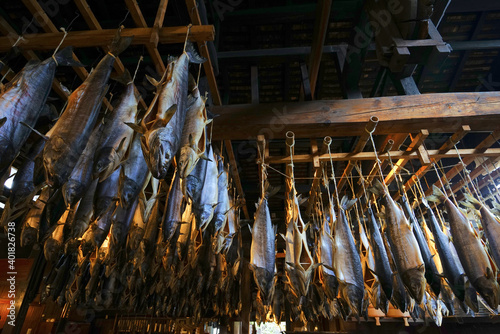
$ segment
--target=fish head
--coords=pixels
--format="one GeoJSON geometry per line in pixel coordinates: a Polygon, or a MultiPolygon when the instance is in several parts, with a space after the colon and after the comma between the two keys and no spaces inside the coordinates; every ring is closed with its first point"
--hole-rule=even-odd
{"type": "Polygon", "coordinates": [[[63,247],[62,243],[52,238],[50,238],[45,241],[44,250],[44,255],[46,259],[49,263],[56,263],[63,249],[63,247]]]}
{"type": "Polygon", "coordinates": [[[269,304],[272,300],[274,292],[274,274],[264,268],[261,268],[256,266],[252,266],[255,281],[258,287],[261,294],[262,299],[265,304],[269,304]]]}
{"type": "Polygon", "coordinates": [[[85,190],[83,184],[74,180],[70,179],[63,186],[63,195],[66,205],[72,205],[76,204],[83,194],[85,190]]]}
{"type": "Polygon", "coordinates": [[[93,169],[93,176],[95,180],[98,176],[100,180],[104,180],[112,174],[115,169],[115,157],[116,153],[112,147],[110,148],[105,148],[101,150],[95,162],[93,169]]]}
{"type": "Polygon", "coordinates": [[[422,267],[409,269],[402,273],[401,278],[404,284],[407,288],[412,298],[416,300],[418,304],[421,304],[425,290],[425,285],[426,283],[424,275],[424,268],[422,264],[422,267]]]}
{"type": "Polygon", "coordinates": [[[499,288],[498,284],[494,278],[489,278],[482,276],[475,280],[473,285],[479,293],[487,303],[492,309],[496,309],[499,304],[499,288]]]}
{"type": "Polygon", "coordinates": [[[24,247],[29,246],[33,244],[37,241],[38,234],[38,230],[30,226],[26,225],[25,225],[21,233],[21,247],[24,247]]]}
{"type": "Polygon", "coordinates": [[[132,204],[135,199],[138,189],[139,191],[139,186],[134,180],[130,178],[125,176],[124,178],[120,180],[121,184],[120,197],[121,204],[123,208],[127,208],[132,204]]]}
{"type": "Polygon", "coordinates": [[[158,179],[162,179],[166,177],[168,169],[173,158],[174,158],[176,151],[170,141],[162,139],[164,138],[166,129],[165,128],[161,128],[152,132],[149,138],[149,164],[150,170],[153,176],[158,179]]]}
{"type": "Polygon", "coordinates": [[[63,157],[62,155],[66,152],[71,152],[71,149],[62,137],[54,137],[49,139],[44,148],[43,153],[43,163],[45,170],[46,179],[49,186],[57,188],[62,186],[68,178],[77,159],[73,161],[72,157],[63,157]]]}
{"type": "Polygon", "coordinates": [[[195,166],[198,159],[197,160],[197,155],[195,151],[189,146],[183,146],[180,151],[180,156],[178,164],[178,168],[180,175],[181,179],[186,177],[191,173],[195,166]]]}

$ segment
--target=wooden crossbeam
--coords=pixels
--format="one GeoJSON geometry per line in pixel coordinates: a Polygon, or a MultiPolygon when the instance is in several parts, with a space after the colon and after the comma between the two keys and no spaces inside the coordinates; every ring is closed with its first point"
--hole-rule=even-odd
{"type": "MultiPolygon", "coordinates": [[[[99,31],[103,29],[91,9],[86,0],[74,0],[77,6],[87,24],[91,29],[99,31]]],[[[125,72],[125,68],[119,57],[116,57],[113,65],[115,69],[118,74],[122,74],[125,72]]],[[[141,107],[145,110],[149,109],[144,100],[140,96],[139,103],[141,107]]],[[[100,47],[107,53],[110,49],[106,46],[100,47]]]]}
{"type": "MultiPolygon", "coordinates": [[[[116,29],[103,29],[98,31],[94,30],[78,31],[74,31],[68,32],[67,36],[60,47],[73,46],[76,48],[85,47],[94,47],[108,44],[112,40],[116,33],[116,29]]],[[[58,46],[63,36],[63,32],[49,32],[51,33],[28,34],[23,37],[27,39],[19,44],[22,47],[33,50],[53,50],[58,46]]],[[[183,26],[177,27],[164,27],[159,29],[159,43],[165,44],[184,43],[187,31],[187,27],[183,26]]],[[[133,36],[134,38],[131,44],[136,45],[148,44],[153,28],[131,28],[127,29],[123,29],[121,35],[126,37],[133,36]]],[[[208,41],[214,39],[214,29],[212,25],[204,25],[202,26],[192,26],[190,34],[190,39],[197,41],[208,41]]],[[[6,37],[0,37],[0,52],[5,52],[11,49],[11,45],[10,38],[6,37]]]]}
{"type": "Polygon", "coordinates": [[[150,42],[155,46],[153,47],[157,47],[159,40],[159,31],[163,24],[165,16],[166,10],[168,4],[168,0],[161,0],[159,5],[153,26],[153,31],[150,38],[150,42]]]}
{"type": "MultiPolygon", "coordinates": [[[[482,151],[472,148],[474,149],[459,149],[457,154],[455,150],[451,150],[442,154],[438,149],[427,151],[430,158],[436,159],[451,158],[455,158],[459,155],[471,162],[477,157],[493,157],[500,156],[500,148],[489,148],[482,151]]],[[[332,153],[331,156],[333,161],[344,161],[351,160],[356,161],[371,160],[375,160],[375,152],[361,152],[356,154],[346,153],[332,153]]],[[[390,151],[390,159],[419,159],[417,151],[410,152],[406,151],[390,151]]],[[[266,161],[270,164],[288,164],[291,160],[289,156],[269,156],[266,161]]],[[[294,155],[293,160],[294,163],[304,163],[311,162],[316,158],[313,154],[303,154],[299,155],[294,155]]],[[[317,156],[318,161],[330,161],[330,156],[328,153],[317,156]]],[[[378,156],[380,160],[384,160],[389,159],[389,154],[379,154],[378,156]]]]}
{"type": "MultiPolygon", "coordinates": [[[[465,178],[461,179],[457,182],[451,187],[452,192],[455,193],[457,192],[469,182],[469,180],[465,178]]],[[[469,173],[470,178],[472,181],[474,180],[482,174],[482,173],[486,171],[480,166],[476,166],[476,168],[469,173]]],[[[490,163],[496,159],[495,157],[491,157],[493,158],[488,158],[484,163],[490,163]]],[[[489,178],[486,179],[489,181],[489,178]]]]}
{"type": "MultiPolygon", "coordinates": [[[[427,130],[423,129],[413,138],[411,143],[405,151],[406,155],[409,155],[415,152],[420,160],[421,157],[418,151],[419,148],[423,143],[430,133],[427,130]]],[[[388,174],[385,179],[385,184],[388,185],[393,181],[399,168],[403,168],[406,163],[411,159],[404,157],[398,160],[394,165],[394,167],[388,174]]]]}
{"type": "MultiPolygon", "coordinates": [[[[352,149],[351,154],[355,154],[361,152],[363,150],[370,138],[370,134],[375,130],[378,120],[376,117],[371,117],[369,122],[366,127],[366,131],[362,134],[353,150],[352,149]]],[[[349,160],[348,164],[345,169],[339,181],[338,185],[338,189],[341,190],[347,180],[347,178],[350,174],[355,165],[355,161],[349,160]]]]}
{"type": "Polygon", "coordinates": [[[237,191],[239,195],[242,202],[242,207],[245,219],[250,219],[250,218],[246,202],[244,193],[238,171],[238,166],[235,157],[231,141],[229,140],[225,140],[224,143],[230,162],[231,174],[235,183],[237,191]]]}
{"type": "MultiPolygon", "coordinates": [[[[214,40],[213,38],[211,39],[207,38],[203,40],[196,40],[198,43],[198,48],[201,56],[207,59],[203,65],[204,70],[207,77],[208,83],[212,97],[213,103],[216,105],[221,105],[222,102],[218,88],[212,63],[212,61],[217,61],[216,59],[212,60],[209,55],[208,48],[205,42],[214,40]]],[[[201,27],[201,21],[198,10],[195,0],[186,0],[186,4],[188,12],[190,16],[193,26],[191,32],[192,33],[194,28],[201,27]]],[[[192,35],[190,33],[190,39],[193,39],[192,35]]]]}
{"type": "MultiPolygon", "coordinates": [[[[148,27],[138,4],[136,0],[125,0],[127,7],[130,12],[136,26],[140,28],[146,28],[148,27]]],[[[151,44],[145,44],[146,49],[148,52],[155,66],[156,70],[159,74],[163,74],[166,69],[163,61],[158,51],[157,47],[151,44]]]]}
{"type": "MultiPolygon", "coordinates": [[[[471,131],[470,126],[464,124],[461,128],[450,137],[448,139],[439,149],[440,153],[445,153],[454,147],[454,145],[458,143],[465,135],[471,131]]],[[[428,165],[421,166],[417,172],[415,172],[415,177],[410,178],[405,184],[404,187],[405,191],[407,190],[417,182],[415,181],[422,177],[431,169],[432,165],[428,163],[428,165]]],[[[398,200],[401,196],[399,192],[395,195],[394,200],[398,200]]],[[[439,160],[433,159],[433,164],[439,160]]]]}
{"type": "Polygon", "coordinates": [[[323,48],[327,32],[332,3],[332,0],[320,0],[316,8],[316,17],[311,48],[311,53],[309,59],[309,68],[308,66],[311,94],[312,98],[314,99],[316,86],[323,50],[323,48]]]}
{"type": "MultiPolygon", "coordinates": [[[[461,154],[463,162],[466,166],[470,164],[474,161],[475,156],[480,155],[480,154],[489,150],[488,148],[496,142],[500,137],[500,130],[495,130],[497,131],[492,132],[489,136],[479,143],[473,151],[474,155],[472,156],[465,156],[461,154]]],[[[460,163],[451,169],[443,176],[438,181],[433,184],[439,187],[442,181],[443,185],[447,180],[445,179],[450,180],[463,170],[464,166],[460,163]]],[[[430,195],[432,192],[432,187],[426,190],[426,195],[430,195]]],[[[454,150],[451,151],[444,154],[446,154],[451,152],[456,154],[454,150]]]]}
{"type": "Polygon", "coordinates": [[[316,137],[333,136],[360,136],[365,130],[366,122],[372,115],[380,119],[374,134],[415,133],[424,128],[430,132],[439,133],[457,131],[462,125],[467,124],[475,131],[491,131],[500,125],[500,92],[475,92],[473,93],[446,93],[343,100],[321,100],[302,102],[292,102],[252,105],[253,104],[218,106],[212,107],[212,112],[219,115],[213,135],[213,140],[228,139],[239,139],[246,140],[256,137],[258,133],[272,133],[274,139],[284,138],[287,131],[294,131],[296,138],[309,138],[313,132],[316,137]]]}

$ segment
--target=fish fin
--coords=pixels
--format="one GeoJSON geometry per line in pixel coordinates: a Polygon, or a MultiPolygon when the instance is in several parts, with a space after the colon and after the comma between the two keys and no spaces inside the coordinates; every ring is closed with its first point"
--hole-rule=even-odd
{"type": "Polygon", "coordinates": [[[203,153],[204,154],[199,155],[199,158],[207,161],[211,162],[213,161],[209,158],[203,153]]]}
{"type": "Polygon", "coordinates": [[[468,201],[459,201],[459,204],[467,208],[474,209],[476,209],[473,203],[472,203],[468,201]]]}
{"type": "Polygon", "coordinates": [[[156,87],[160,84],[157,80],[150,76],[146,74],[146,78],[150,84],[156,87]]]}
{"type": "Polygon", "coordinates": [[[194,44],[188,40],[187,39],[186,44],[185,51],[188,56],[189,60],[190,63],[201,64],[205,62],[207,60],[206,59],[200,56],[197,52],[194,47],[194,44]]]}
{"type": "Polygon", "coordinates": [[[274,187],[270,185],[270,184],[266,178],[264,187],[265,189],[265,197],[268,198],[274,196],[279,191],[281,187],[279,186],[274,187]]]}
{"type": "Polygon", "coordinates": [[[70,66],[83,67],[84,65],[78,61],[76,61],[73,57],[73,47],[69,46],[64,48],[58,52],[53,56],[55,58],[57,66],[70,66]]]}
{"type": "Polygon", "coordinates": [[[40,137],[46,141],[49,140],[49,137],[41,133],[37,130],[35,129],[31,126],[22,121],[19,122],[19,123],[24,126],[29,128],[30,129],[35,133],[40,136],[40,137]]]}
{"type": "Polygon", "coordinates": [[[124,122],[125,124],[131,128],[136,132],[141,134],[144,135],[146,131],[144,130],[142,126],[131,122],[124,122]]]}
{"type": "Polygon", "coordinates": [[[0,128],[4,125],[7,119],[7,117],[2,117],[4,118],[0,119],[0,128]]]}
{"type": "Polygon", "coordinates": [[[166,125],[170,120],[174,115],[177,110],[177,104],[174,104],[168,109],[165,115],[164,122],[166,125]]]}
{"type": "Polygon", "coordinates": [[[122,37],[121,34],[121,26],[117,31],[110,46],[109,47],[109,53],[110,53],[115,57],[117,56],[125,50],[131,43],[134,37],[133,36],[127,37],[122,37]]]}
{"type": "Polygon", "coordinates": [[[119,152],[123,149],[123,148],[125,144],[125,142],[127,138],[128,137],[123,137],[120,142],[117,149],[114,151],[119,152]]]}
{"type": "Polygon", "coordinates": [[[468,204],[464,204],[462,201],[461,204],[467,207],[474,208],[478,210],[480,209],[481,205],[480,201],[471,195],[467,193],[464,193],[464,197],[466,198],[466,203],[468,204]]]}
{"type": "Polygon", "coordinates": [[[341,206],[343,210],[348,210],[354,205],[357,200],[357,198],[356,198],[349,200],[347,196],[343,196],[342,200],[341,201],[341,206]]]}
{"type": "Polygon", "coordinates": [[[132,78],[128,69],[124,69],[126,70],[121,74],[117,75],[111,75],[110,78],[111,79],[120,83],[124,85],[129,85],[127,84],[132,83],[132,78]]]}
{"type": "Polygon", "coordinates": [[[488,266],[486,269],[486,275],[485,275],[487,279],[496,279],[496,274],[495,276],[491,268],[488,266]]]}

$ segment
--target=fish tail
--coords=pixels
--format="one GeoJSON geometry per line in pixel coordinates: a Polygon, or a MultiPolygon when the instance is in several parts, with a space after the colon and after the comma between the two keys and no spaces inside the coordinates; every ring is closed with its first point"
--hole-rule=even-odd
{"type": "Polygon", "coordinates": [[[53,57],[55,60],[57,65],[60,66],[72,66],[83,67],[84,65],[74,59],[73,58],[73,47],[69,46],[63,49],[55,54],[53,57]]]}
{"type": "Polygon", "coordinates": [[[280,190],[280,186],[276,186],[274,187],[269,183],[267,179],[266,178],[264,185],[265,193],[265,197],[268,198],[274,195],[280,190]]]}
{"type": "Polygon", "coordinates": [[[446,196],[437,186],[433,185],[433,194],[429,196],[426,197],[427,200],[433,202],[440,203],[444,201],[445,198],[446,200],[446,196]]]}
{"type": "Polygon", "coordinates": [[[185,52],[187,53],[189,60],[191,63],[200,64],[204,63],[207,60],[203,57],[201,57],[195,49],[193,43],[189,41],[186,42],[186,47],[185,52]]]}
{"type": "Polygon", "coordinates": [[[131,43],[134,37],[133,36],[127,37],[122,37],[121,34],[121,29],[118,29],[118,30],[113,40],[111,45],[109,47],[109,53],[116,57],[117,56],[125,50],[131,43]]]}
{"type": "Polygon", "coordinates": [[[466,200],[465,202],[461,202],[464,206],[477,209],[480,209],[481,205],[481,203],[476,198],[471,195],[467,193],[464,193],[464,196],[466,200]]]}
{"type": "Polygon", "coordinates": [[[384,186],[380,180],[378,179],[374,179],[372,186],[367,189],[370,193],[371,192],[377,196],[380,196],[384,191],[384,186]]]}
{"type": "Polygon", "coordinates": [[[341,201],[341,206],[343,210],[348,210],[354,205],[357,200],[357,198],[356,198],[349,200],[347,196],[344,196],[341,201]]]}
{"type": "Polygon", "coordinates": [[[130,73],[127,68],[122,74],[118,75],[114,75],[110,76],[111,79],[120,83],[124,85],[127,85],[132,82],[132,78],[130,73]]]}

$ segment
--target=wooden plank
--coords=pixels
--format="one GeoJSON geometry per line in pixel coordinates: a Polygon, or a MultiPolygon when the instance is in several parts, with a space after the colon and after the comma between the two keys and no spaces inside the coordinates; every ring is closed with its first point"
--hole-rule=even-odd
{"type": "MultiPolygon", "coordinates": [[[[483,152],[487,151],[490,146],[497,142],[500,137],[500,130],[495,130],[497,131],[492,132],[489,136],[479,143],[473,151],[475,154],[479,154],[483,152]]],[[[460,163],[451,169],[443,176],[433,184],[439,187],[442,181],[443,185],[447,180],[445,179],[450,180],[463,170],[464,166],[460,163]]],[[[465,156],[461,154],[463,162],[466,166],[470,164],[474,161],[474,156],[465,156]]],[[[432,187],[426,190],[426,195],[430,195],[432,192],[432,187]]],[[[454,150],[450,152],[456,152],[454,150]]]]}
{"type": "MultiPolygon", "coordinates": [[[[471,131],[470,126],[464,124],[461,128],[450,137],[448,139],[439,149],[440,153],[445,153],[454,147],[454,145],[458,143],[465,135],[471,131]]],[[[416,178],[412,177],[405,183],[404,187],[405,191],[406,191],[416,183],[416,180],[421,178],[431,169],[432,165],[428,164],[430,165],[421,166],[414,175],[416,176],[416,178]]],[[[401,194],[397,193],[394,198],[394,200],[398,200],[401,194]]],[[[432,158],[432,162],[437,162],[438,160],[432,158]]]]}
{"type": "Polygon", "coordinates": [[[229,140],[225,140],[224,143],[230,162],[231,174],[235,183],[238,194],[242,202],[242,206],[245,218],[246,219],[250,219],[248,209],[246,204],[245,195],[241,184],[241,180],[239,176],[237,161],[236,161],[231,141],[229,140]]]}
{"type": "MultiPolygon", "coordinates": [[[[491,157],[500,156],[500,148],[490,148],[479,151],[474,148],[470,149],[459,149],[457,154],[455,150],[451,150],[442,154],[438,149],[427,151],[430,158],[438,159],[449,158],[456,158],[459,154],[468,161],[472,161],[477,157],[491,157]]],[[[356,161],[371,160],[375,160],[375,156],[374,152],[361,152],[356,154],[346,153],[332,153],[331,156],[333,161],[344,161],[351,160],[356,161]]],[[[390,151],[390,159],[402,159],[407,160],[420,158],[416,150],[412,152],[404,151],[390,151]]],[[[269,156],[266,161],[269,164],[288,164],[291,160],[289,156],[269,156]]],[[[302,154],[293,156],[293,163],[310,163],[314,161],[315,156],[311,154],[302,154]]],[[[316,157],[322,162],[331,160],[329,154],[323,154],[316,157]]],[[[389,159],[389,154],[379,154],[378,156],[380,160],[384,160],[389,159]]]]}
{"type": "MultiPolygon", "coordinates": [[[[73,46],[76,48],[83,47],[94,47],[109,44],[112,40],[116,33],[116,29],[105,29],[97,31],[95,30],[77,31],[70,31],[60,47],[73,46]]],[[[53,50],[58,46],[63,36],[63,32],[52,32],[50,33],[28,34],[23,37],[27,40],[18,43],[20,47],[33,50],[53,50]]],[[[159,43],[166,44],[184,43],[187,31],[187,27],[183,26],[177,27],[164,27],[159,29],[159,43]]],[[[131,28],[122,30],[122,36],[133,36],[134,38],[131,44],[134,45],[148,44],[153,28],[131,28]]],[[[201,42],[214,39],[214,27],[210,25],[192,26],[190,34],[190,39],[201,42]]],[[[0,37],[0,52],[6,52],[11,49],[10,37],[0,37]]]]}
{"type": "Polygon", "coordinates": [[[249,104],[241,105],[213,106],[212,112],[219,115],[213,136],[214,140],[227,139],[238,139],[247,140],[255,137],[260,133],[272,133],[273,139],[284,138],[286,131],[294,131],[296,138],[309,138],[313,132],[316,137],[329,136],[358,136],[362,134],[367,121],[372,115],[380,119],[374,134],[383,134],[417,132],[424,128],[433,133],[454,132],[466,123],[475,131],[491,131],[500,127],[500,92],[476,92],[474,93],[445,93],[344,100],[292,102],[253,105],[249,104]]]}
{"type": "MultiPolygon", "coordinates": [[[[207,77],[210,90],[212,97],[213,103],[216,105],[221,105],[222,103],[212,63],[212,61],[217,61],[211,59],[209,54],[207,44],[202,42],[208,41],[212,41],[215,39],[206,39],[203,41],[198,41],[198,48],[201,56],[207,59],[203,65],[204,70],[207,77]]],[[[201,25],[201,21],[196,3],[196,0],[186,0],[186,4],[187,8],[189,14],[194,28],[201,25]]],[[[191,36],[190,34],[190,39],[192,39],[191,36]]]]}
{"type": "Polygon", "coordinates": [[[168,4],[168,0],[161,0],[159,5],[153,26],[153,30],[151,35],[150,37],[150,41],[154,46],[156,48],[158,44],[159,40],[159,31],[163,24],[164,19],[166,10],[168,4]]]}
{"type": "Polygon", "coordinates": [[[309,75],[311,94],[312,98],[314,99],[318,75],[323,52],[323,47],[327,32],[332,3],[332,0],[320,0],[316,8],[316,17],[311,48],[311,53],[309,57],[309,75]]]}
{"type": "MultiPolygon", "coordinates": [[[[136,26],[140,28],[146,28],[148,27],[138,4],[136,0],[125,0],[127,7],[130,12],[136,26]]],[[[154,46],[150,44],[146,44],[145,46],[155,66],[156,70],[159,74],[163,74],[165,72],[166,68],[160,54],[159,55],[158,49],[154,46]]]]}
{"type": "MultiPolygon", "coordinates": [[[[428,130],[423,129],[413,138],[411,143],[408,147],[405,152],[407,155],[411,154],[416,153],[418,159],[420,156],[417,151],[429,134],[428,130]]],[[[388,185],[394,180],[397,171],[405,165],[409,161],[406,157],[402,157],[404,158],[399,159],[386,177],[385,180],[385,184],[388,185]]],[[[391,156],[392,159],[392,153],[391,156]]]]}

